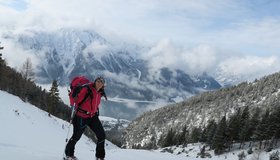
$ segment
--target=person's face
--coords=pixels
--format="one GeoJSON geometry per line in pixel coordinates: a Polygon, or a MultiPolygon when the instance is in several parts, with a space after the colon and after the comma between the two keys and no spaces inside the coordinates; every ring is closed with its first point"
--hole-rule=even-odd
{"type": "Polygon", "coordinates": [[[96,85],[95,83],[96,89],[98,92],[104,85],[104,83],[100,80],[96,80],[96,85]]]}

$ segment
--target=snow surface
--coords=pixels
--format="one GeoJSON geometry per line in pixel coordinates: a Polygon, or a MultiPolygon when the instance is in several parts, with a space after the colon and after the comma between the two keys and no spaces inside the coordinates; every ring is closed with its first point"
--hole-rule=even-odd
{"type": "MultiPolygon", "coordinates": [[[[64,147],[65,147],[65,141],[67,134],[69,124],[67,122],[49,115],[47,113],[28,103],[23,102],[20,98],[17,97],[2,91],[0,91],[0,124],[1,128],[0,137],[0,153],[1,159],[10,160],[16,160],[20,159],[29,160],[47,160],[62,159],[64,147]]],[[[167,153],[159,153],[155,151],[121,149],[106,140],[106,159],[111,160],[137,160],[150,159],[173,160],[185,159],[185,156],[178,156],[167,153]]],[[[90,139],[83,135],[81,139],[77,144],[75,153],[79,160],[83,160],[94,159],[95,145],[90,139]]],[[[72,133],[72,126],[70,126],[69,139],[72,133]]]]}
{"type": "MultiPolygon", "coordinates": [[[[0,91],[0,126],[1,130],[0,135],[0,159],[9,160],[17,160],[21,159],[26,160],[60,160],[62,159],[66,136],[67,136],[69,123],[55,117],[51,116],[47,113],[28,103],[23,102],[21,99],[6,92],[0,91]]],[[[152,151],[145,150],[121,149],[114,145],[108,141],[106,141],[106,160],[165,160],[195,160],[203,158],[196,158],[202,146],[201,144],[197,144],[189,145],[185,148],[181,147],[170,147],[169,149],[173,150],[173,154],[166,152],[164,153],[159,150],[152,151]]],[[[81,139],[77,144],[75,153],[79,160],[83,160],[94,159],[96,145],[89,139],[83,135],[81,139]]],[[[212,155],[212,158],[205,158],[203,159],[219,160],[225,159],[232,160],[238,159],[237,155],[242,151],[240,150],[236,150],[226,154],[215,157],[213,151],[206,151],[212,155]]],[[[258,154],[246,155],[247,160],[254,159],[257,157],[262,160],[269,159],[269,155],[277,150],[275,150],[269,153],[263,152],[258,154]]],[[[72,127],[70,124],[70,130],[68,138],[70,138],[72,131],[72,127]]],[[[110,118],[101,117],[109,120],[110,118]]],[[[247,154],[246,150],[244,150],[245,154],[247,154]]]]}

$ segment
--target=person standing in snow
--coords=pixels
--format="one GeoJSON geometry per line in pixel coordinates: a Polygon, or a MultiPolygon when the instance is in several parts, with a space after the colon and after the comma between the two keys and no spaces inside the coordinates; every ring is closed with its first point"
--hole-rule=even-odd
{"type": "Polygon", "coordinates": [[[99,105],[101,101],[101,97],[104,96],[107,100],[104,90],[105,85],[105,81],[103,77],[97,77],[94,82],[89,84],[88,87],[83,87],[78,94],[76,100],[75,104],[78,104],[75,115],[72,122],[73,124],[73,134],[66,146],[65,150],[66,160],[77,160],[77,159],[74,155],[75,146],[77,142],[78,142],[85,130],[86,126],[87,126],[95,133],[97,138],[96,149],[96,153],[95,155],[97,160],[104,160],[105,154],[105,132],[103,127],[99,119],[99,115],[98,111],[99,109],[99,105]]]}

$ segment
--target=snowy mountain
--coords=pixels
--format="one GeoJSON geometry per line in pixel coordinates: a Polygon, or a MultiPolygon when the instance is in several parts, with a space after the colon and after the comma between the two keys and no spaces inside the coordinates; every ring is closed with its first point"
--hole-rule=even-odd
{"type": "Polygon", "coordinates": [[[227,71],[227,70],[222,68],[218,68],[215,73],[214,76],[215,78],[219,83],[220,84],[225,87],[229,87],[235,85],[236,85],[245,81],[246,81],[250,82],[260,78],[266,75],[260,71],[258,74],[255,73],[251,75],[249,74],[240,74],[232,72],[227,71]]]}
{"type": "Polygon", "coordinates": [[[36,66],[37,74],[36,79],[38,83],[51,83],[54,78],[62,85],[68,85],[73,77],[79,75],[84,75],[92,79],[99,75],[105,75],[107,82],[106,92],[109,97],[127,99],[127,101],[118,102],[114,101],[107,102],[104,108],[103,113],[108,116],[117,118],[132,119],[144,111],[158,107],[162,104],[173,103],[190,97],[204,91],[213,90],[220,88],[220,84],[212,77],[205,73],[201,75],[191,75],[182,70],[174,70],[167,68],[161,68],[157,71],[151,73],[148,62],[140,57],[138,53],[147,52],[150,47],[141,47],[132,43],[120,42],[112,42],[94,31],[90,30],[81,30],[66,28],[51,32],[31,31],[27,30],[23,33],[7,34],[5,38],[13,41],[18,44],[26,50],[32,51],[39,61],[38,66],[36,66]]]}

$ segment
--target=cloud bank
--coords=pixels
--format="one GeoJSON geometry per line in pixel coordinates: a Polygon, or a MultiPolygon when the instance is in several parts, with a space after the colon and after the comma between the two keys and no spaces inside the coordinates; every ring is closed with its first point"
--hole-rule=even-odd
{"type": "MultiPolygon", "coordinates": [[[[198,73],[205,72],[214,74],[217,69],[234,74],[249,75],[252,77],[272,73],[280,70],[279,64],[280,50],[280,13],[279,9],[280,1],[275,0],[263,1],[221,0],[206,1],[202,0],[191,1],[179,0],[170,1],[166,0],[147,0],[141,1],[133,0],[129,1],[121,0],[109,0],[105,1],[95,0],[82,0],[78,1],[74,0],[20,0],[16,1],[12,0],[0,0],[0,37],[8,33],[21,33],[27,30],[50,31],[54,31],[61,28],[67,27],[83,29],[91,29],[117,41],[134,40],[141,45],[144,44],[149,46],[150,50],[141,52],[140,56],[150,62],[150,72],[155,72],[162,67],[168,67],[172,69],[181,69],[193,73],[198,73]]],[[[86,49],[91,50],[101,53],[107,50],[107,46],[100,44],[93,44],[86,49]]],[[[18,60],[12,55],[7,56],[11,64],[18,64],[18,60]]],[[[3,42],[8,50],[14,48],[10,42],[3,42]]],[[[13,52],[20,54],[18,50],[13,52]]],[[[29,51],[22,51],[23,54],[29,51]]]]}

